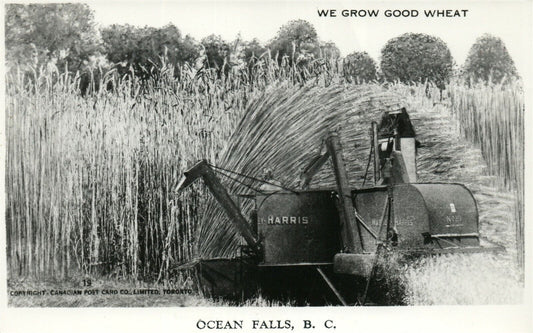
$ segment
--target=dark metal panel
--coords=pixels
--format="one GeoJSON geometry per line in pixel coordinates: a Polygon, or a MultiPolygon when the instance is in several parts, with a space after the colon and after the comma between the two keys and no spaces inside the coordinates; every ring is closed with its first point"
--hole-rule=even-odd
{"type": "Polygon", "coordinates": [[[394,219],[392,224],[394,230],[397,234],[398,240],[398,248],[423,248],[428,246],[423,235],[429,232],[429,218],[427,208],[423,198],[418,190],[410,184],[402,184],[393,186],[393,213],[394,219]]]}
{"type": "Polygon", "coordinates": [[[428,211],[430,222],[429,234],[434,235],[441,235],[442,238],[445,235],[470,234],[477,235],[478,231],[478,215],[476,203],[470,191],[462,185],[458,184],[412,184],[418,190],[424,199],[428,211]]]}
{"type": "MultiPolygon", "coordinates": [[[[393,186],[393,207],[391,229],[397,236],[397,249],[434,249],[453,248],[479,245],[478,232],[478,216],[476,203],[469,190],[460,184],[432,183],[428,184],[399,184],[393,186]]],[[[358,211],[368,225],[375,231],[379,230],[380,220],[387,195],[386,188],[377,188],[353,191],[355,205],[358,211]]],[[[370,251],[375,251],[375,240],[366,230],[363,234],[365,244],[370,244],[370,251]]]]}
{"type": "Polygon", "coordinates": [[[335,199],[331,191],[309,191],[296,194],[292,193],[277,193],[257,196],[256,200],[257,208],[259,237],[262,241],[264,253],[262,265],[273,265],[305,263],[321,263],[332,262],[334,254],[340,250],[340,240],[339,215],[334,201],[335,199]]]}
{"type": "MultiPolygon", "coordinates": [[[[359,214],[367,225],[370,228],[377,234],[379,233],[381,222],[381,220],[387,199],[387,187],[377,187],[370,190],[360,190],[352,191],[352,195],[354,199],[354,204],[359,214]]],[[[377,244],[375,239],[367,230],[363,229],[361,234],[365,245],[365,251],[374,252],[377,244]]],[[[385,240],[386,232],[386,225],[384,226],[382,235],[380,235],[381,239],[385,240]]]]}
{"type": "Polygon", "coordinates": [[[196,277],[198,286],[203,295],[210,297],[215,297],[236,298],[245,295],[251,295],[257,288],[257,283],[255,275],[256,268],[252,265],[244,260],[236,258],[232,259],[227,259],[220,258],[216,259],[200,260],[180,269],[185,270],[191,273],[196,277]]]}
{"type": "Polygon", "coordinates": [[[357,254],[339,253],[334,256],[334,272],[340,274],[347,274],[359,276],[370,276],[375,257],[375,254],[357,254]]]}
{"type": "MultiPolygon", "coordinates": [[[[392,230],[397,236],[397,246],[400,248],[421,248],[425,247],[423,234],[428,232],[429,228],[427,212],[423,199],[417,190],[406,184],[393,186],[393,219],[390,226],[392,230]]],[[[354,191],[355,201],[358,211],[368,225],[377,232],[380,230],[381,220],[388,196],[388,191],[386,187],[378,187],[376,188],[354,191]]],[[[374,252],[376,248],[376,241],[368,232],[364,232],[364,237],[365,243],[370,244],[369,251],[374,252]]],[[[379,236],[382,240],[386,240],[386,224],[383,229],[383,234],[379,236]]]]}

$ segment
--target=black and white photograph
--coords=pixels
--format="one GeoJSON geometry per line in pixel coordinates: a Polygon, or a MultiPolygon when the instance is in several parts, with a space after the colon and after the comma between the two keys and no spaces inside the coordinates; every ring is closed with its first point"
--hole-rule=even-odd
{"type": "Polygon", "coordinates": [[[183,1],[3,2],[3,117],[1,151],[3,225],[0,231],[1,316],[9,319],[0,326],[1,332],[112,331],[212,331],[379,332],[392,330],[397,317],[399,331],[428,331],[438,320],[437,331],[472,332],[527,332],[533,329],[531,314],[531,228],[528,224],[528,146],[526,132],[530,117],[533,39],[533,4],[526,0],[461,2],[393,1],[249,1],[183,1]],[[106,317],[101,327],[84,326],[68,314],[106,317]],[[56,318],[51,325],[41,325],[36,318],[56,318]],[[169,317],[152,327],[149,321],[163,315],[169,317]],[[423,323],[415,327],[406,323],[418,320],[423,323]]]}

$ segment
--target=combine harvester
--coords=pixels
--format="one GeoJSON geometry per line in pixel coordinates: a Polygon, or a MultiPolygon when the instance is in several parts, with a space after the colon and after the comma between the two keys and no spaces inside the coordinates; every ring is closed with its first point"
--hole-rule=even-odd
{"type": "MultiPolygon", "coordinates": [[[[367,303],[370,282],[375,277],[378,258],[382,253],[424,254],[462,253],[502,250],[499,246],[480,246],[478,209],[472,193],[463,184],[449,183],[417,183],[416,154],[419,144],[407,111],[403,108],[399,110],[383,112],[380,123],[371,122],[371,154],[374,170],[374,187],[359,189],[350,187],[339,137],[336,132],[330,132],[326,139],[324,152],[313,159],[301,175],[302,190],[297,191],[284,189],[244,195],[255,201],[255,211],[248,222],[231,196],[219,180],[215,169],[204,159],[185,172],[178,189],[182,190],[198,178],[202,178],[209,189],[247,244],[235,259],[204,259],[196,262],[195,268],[204,292],[212,296],[250,296],[256,289],[267,295],[281,294],[301,300],[303,304],[338,303],[345,305],[367,303]],[[337,188],[306,190],[313,177],[330,158],[337,188]]],[[[266,182],[272,187],[278,187],[276,183],[266,182]]]]}

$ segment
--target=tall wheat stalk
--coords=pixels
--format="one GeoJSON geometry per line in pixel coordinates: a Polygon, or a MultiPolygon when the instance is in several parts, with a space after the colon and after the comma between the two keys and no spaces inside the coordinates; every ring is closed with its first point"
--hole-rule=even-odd
{"type": "Polygon", "coordinates": [[[479,85],[469,88],[459,85],[452,85],[450,91],[452,113],[457,117],[462,132],[466,139],[480,146],[483,155],[488,164],[490,173],[499,177],[505,187],[516,191],[517,197],[515,212],[516,218],[516,229],[517,259],[520,267],[524,268],[524,131],[524,113],[525,109],[522,83],[517,80],[510,84],[502,85],[495,84],[491,85],[479,85]]]}
{"type": "Polygon", "coordinates": [[[113,71],[101,76],[98,82],[91,82],[88,94],[82,97],[80,90],[80,78],[69,74],[36,69],[32,75],[15,70],[7,74],[6,109],[7,157],[6,171],[8,256],[10,274],[37,277],[52,276],[66,278],[68,274],[99,273],[118,276],[150,279],[171,272],[172,265],[186,261],[196,255],[197,223],[209,194],[200,183],[179,196],[174,190],[184,169],[199,158],[217,161],[249,101],[274,82],[283,81],[294,87],[310,80],[325,82],[325,64],[312,63],[302,69],[267,58],[255,66],[233,70],[221,75],[210,69],[186,66],[174,68],[163,63],[151,80],[140,82],[137,77],[119,78],[113,71]]]}

